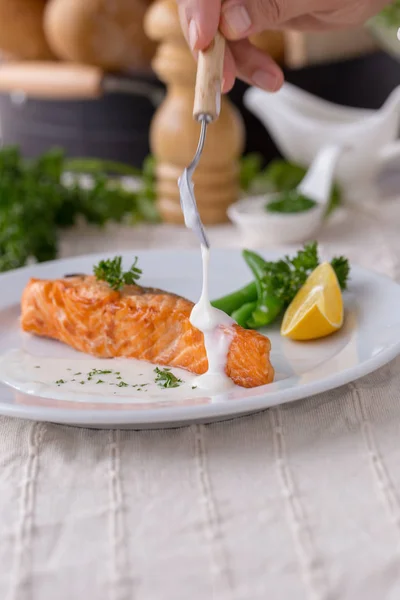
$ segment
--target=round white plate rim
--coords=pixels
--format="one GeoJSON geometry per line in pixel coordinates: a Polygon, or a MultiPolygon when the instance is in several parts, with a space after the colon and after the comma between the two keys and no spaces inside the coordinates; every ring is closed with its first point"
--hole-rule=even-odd
{"type": "MultiPolygon", "coordinates": [[[[162,409],[152,409],[136,411],[116,411],[108,410],[100,411],[69,409],[11,404],[0,401],[0,413],[4,416],[16,417],[31,420],[85,427],[111,428],[118,427],[136,429],[182,426],[197,422],[210,422],[242,416],[261,411],[282,404],[302,399],[340,387],[367,375],[384,366],[400,354],[400,338],[399,341],[382,350],[376,355],[355,366],[316,381],[285,389],[244,399],[232,400],[228,402],[185,407],[179,406],[169,406],[162,409]]],[[[106,257],[97,253],[88,255],[55,261],[50,261],[33,267],[39,271],[43,267],[57,264],[61,266],[79,261],[106,257]]],[[[394,286],[399,285],[386,275],[353,265],[363,276],[372,276],[378,280],[389,282],[394,286]]],[[[32,266],[23,268],[0,275],[0,281],[13,274],[32,271],[32,266]]],[[[120,254],[124,257],[131,257],[134,253],[158,254],[157,250],[137,250],[120,254]]],[[[163,250],[164,255],[169,252],[173,254],[176,250],[163,250]]],[[[268,256],[279,255],[268,251],[268,256]]],[[[186,252],[194,253],[193,249],[186,252]]]]}

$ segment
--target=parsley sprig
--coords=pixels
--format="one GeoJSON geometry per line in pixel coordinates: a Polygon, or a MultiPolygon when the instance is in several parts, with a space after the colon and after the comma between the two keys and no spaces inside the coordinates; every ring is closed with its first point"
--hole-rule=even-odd
{"type": "MultiPolygon", "coordinates": [[[[275,262],[265,261],[265,268],[264,277],[269,289],[273,291],[275,297],[280,299],[286,306],[290,303],[299,290],[304,284],[311,273],[317,268],[320,263],[318,252],[318,247],[316,241],[308,244],[293,257],[286,256],[282,259],[275,262]]],[[[346,289],[350,270],[349,261],[345,257],[341,256],[333,259],[331,264],[336,274],[340,286],[342,290],[346,289]]]]}
{"type": "Polygon", "coordinates": [[[131,285],[136,283],[140,278],[142,274],[142,270],[137,267],[138,257],[135,257],[134,263],[132,265],[129,270],[124,272],[122,268],[122,256],[117,256],[112,259],[101,260],[94,268],[93,270],[95,277],[99,280],[107,282],[111,288],[116,291],[120,290],[125,285],[131,285]]]}

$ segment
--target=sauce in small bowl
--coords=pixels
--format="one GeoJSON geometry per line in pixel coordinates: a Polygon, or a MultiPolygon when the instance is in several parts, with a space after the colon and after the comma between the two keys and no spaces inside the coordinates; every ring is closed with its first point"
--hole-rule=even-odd
{"type": "Polygon", "coordinates": [[[242,233],[244,244],[250,246],[266,246],[302,243],[311,240],[321,227],[326,209],[326,205],[318,204],[309,198],[293,195],[299,193],[295,191],[289,202],[283,200],[281,192],[271,194],[247,197],[238,201],[228,208],[228,217],[238,228],[242,233]],[[289,213],[290,204],[292,209],[289,213]]]}

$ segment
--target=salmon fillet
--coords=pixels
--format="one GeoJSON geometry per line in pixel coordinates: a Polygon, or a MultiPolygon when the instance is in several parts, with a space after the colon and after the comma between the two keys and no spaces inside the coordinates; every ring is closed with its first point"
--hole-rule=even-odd
{"type": "MultiPolygon", "coordinates": [[[[191,325],[189,320],[193,303],[179,296],[160,290],[132,285],[126,286],[120,291],[114,291],[104,282],[99,281],[93,276],[82,275],[56,280],[45,280],[31,279],[24,290],[21,302],[21,326],[24,331],[61,341],[77,350],[102,358],[126,357],[138,359],[165,366],[183,368],[198,375],[207,372],[208,365],[202,333],[191,325]]],[[[222,326],[232,337],[227,359],[226,374],[239,386],[250,388],[270,383],[273,379],[274,371],[269,361],[270,340],[259,333],[234,325],[230,327],[222,326]]]]}

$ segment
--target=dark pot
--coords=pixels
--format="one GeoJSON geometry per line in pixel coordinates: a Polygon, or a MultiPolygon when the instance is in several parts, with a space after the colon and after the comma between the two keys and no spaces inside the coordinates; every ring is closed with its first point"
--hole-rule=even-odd
{"type": "MultiPolygon", "coordinates": [[[[3,145],[18,145],[25,157],[34,157],[53,147],[61,147],[65,149],[66,154],[72,157],[95,157],[119,161],[139,167],[149,152],[149,128],[155,109],[154,100],[151,95],[138,95],[128,91],[127,93],[108,93],[99,98],[79,100],[59,100],[30,98],[15,94],[0,94],[1,137],[3,145]]],[[[162,91],[164,86],[154,78],[147,82],[153,89],[162,91]]]]}

